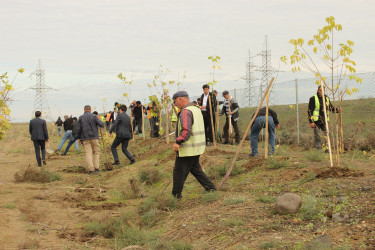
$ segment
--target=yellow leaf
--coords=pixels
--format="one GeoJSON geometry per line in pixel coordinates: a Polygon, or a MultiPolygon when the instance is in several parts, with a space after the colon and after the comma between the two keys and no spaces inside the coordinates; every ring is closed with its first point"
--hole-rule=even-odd
{"type": "Polygon", "coordinates": [[[314,53],[317,53],[317,47],[314,47],[313,50],[314,53]]]}

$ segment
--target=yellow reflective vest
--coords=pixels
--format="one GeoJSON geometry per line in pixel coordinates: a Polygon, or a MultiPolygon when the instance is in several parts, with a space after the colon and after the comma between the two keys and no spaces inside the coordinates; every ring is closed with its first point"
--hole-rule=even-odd
{"type": "MultiPolygon", "coordinates": [[[[206,141],[204,129],[204,123],[202,113],[200,109],[194,106],[189,106],[185,108],[189,110],[192,112],[193,116],[194,122],[192,126],[191,134],[189,140],[181,144],[180,148],[179,149],[179,157],[183,157],[200,155],[204,153],[205,149],[206,141]]],[[[182,126],[181,123],[180,119],[178,119],[178,131],[181,131],[182,126]]]]}
{"type": "MultiPolygon", "coordinates": [[[[315,95],[315,108],[313,112],[313,116],[311,118],[312,120],[317,121],[319,120],[319,116],[320,104],[319,100],[318,95],[315,95]]],[[[329,99],[330,98],[326,97],[327,115],[327,120],[329,123],[329,99]]]]}

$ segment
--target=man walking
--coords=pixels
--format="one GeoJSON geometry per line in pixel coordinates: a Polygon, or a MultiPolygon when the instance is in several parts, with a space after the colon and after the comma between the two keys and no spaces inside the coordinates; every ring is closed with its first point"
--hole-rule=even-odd
{"type": "Polygon", "coordinates": [[[113,124],[109,132],[111,135],[115,130],[116,136],[116,137],[112,144],[111,149],[114,159],[114,163],[111,165],[118,165],[120,164],[118,155],[116,147],[120,144],[122,144],[122,151],[125,155],[130,161],[130,164],[134,164],[136,162],[131,154],[127,149],[129,140],[132,139],[131,124],[130,118],[126,113],[127,108],[125,105],[121,105],[119,109],[120,114],[119,114],[117,118],[113,124]]]}
{"type": "Polygon", "coordinates": [[[58,131],[59,135],[60,138],[62,133],[62,128],[63,122],[61,118],[62,117],[58,117],[58,119],[55,123],[57,126],[58,131]]]}
{"type": "Polygon", "coordinates": [[[76,142],[78,139],[78,126],[77,117],[73,117],[75,118],[71,118],[73,119],[72,130],[72,135],[68,144],[65,150],[61,155],[65,156],[69,150],[72,144],[76,142]]]}
{"type": "Polygon", "coordinates": [[[93,174],[95,170],[95,172],[99,172],[99,154],[100,150],[99,141],[98,127],[104,127],[104,125],[99,119],[96,115],[91,113],[91,106],[87,104],[84,108],[84,114],[79,117],[78,124],[78,137],[80,141],[82,141],[85,151],[86,156],[86,160],[88,167],[88,174],[93,174]]]}
{"type": "Polygon", "coordinates": [[[31,136],[31,140],[33,141],[35,150],[36,158],[38,166],[39,167],[43,166],[42,165],[42,160],[44,165],[46,165],[45,157],[46,153],[45,146],[45,142],[49,142],[49,140],[47,128],[46,121],[40,118],[41,116],[41,112],[36,110],[35,114],[35,118],[30,121],[29,126],[29,132],[31,136]],[[40,156],[40,150],[42,153],[42,159],[40,156]]]}
{"type": "MultiPolygon", "coordinates": [[[[327,130],[325,120],[323,105],[323,98],[322,100],[323,91],[319,85],[316,95],[312,96],[309,101],[308,112],[308,116],[310,127],[314,129],[314,144],[317,149],[322,149],[322,143],[320,135],[321,131],[326,139],[326,134],[327,130]]],[[[326,108],[327,114],[327,120],[329,123],[330,115],[330,111],[335,113],[339,113],[341,111],[338,109],[333,107],[327,95],[325,95],[326,108]]],[[[325,142],[325,146],[328,147],[327,143],[325,142]]],[[[324,152],[328,152],[327,148],[324,152]]]]}
{"type": "MultiPolygon", "coordinates": [[[[250,156],[254,156],[258,155],[258,137],[260,132],[264,127],[265,129],[266,115],[266,107],[260,109],[256,118],[251,128],[251,132],[250,136],[252,153],[251,152],[250,156]]],[[[276,112],[271,109],[268,109],[269,113],[268,118],[268,130],[269,136],[268,143],[270,147],[271,145],[271,151],[269,151],[269,155],[274,153],[275,149],[275,128],[279,130],[280,126],[279,121],[278,121],[276,112]]],[[[255,115],[254,113],[253,116],[255,115]]]]}
{"type": "Polygon", "coordinates": [[[229,144],[229,116],[231,120],[231,124],[234,130],[235,134],[235,142],[237,145],[240,141],[240,133],[238,127],[237,122],[239,118],[239,106],[236,100],[231,96],[230,96],[229,92],[225,90],[222,94],[225,99],[223,105],[220,115],[226,114],[226,120],[223,130],[224,128],[224,140],[223,144],[229,144]],[[229,103],[230,105],[230,111],[229,108],[229,103]]]}
{"type": "Polygon", "coordinates": [[[183,197],[181,194],[183,189],[184,183],[189,173],[191,173],[205,189],[207,191],[213,191],[217,189],[203,171],[199,162],[200,155],[204,153],[205,149],[205,142],[204,123],[201,111],[189,101],[188,95],[186,91],[178,91],[173,96],[174,104],[181,110],[178,116],[178,119],[176,131],[176,141],[173,145],[174,152],[177,152],[173,174],[173,184],[172,195],[179,199],[183,197]]]}
{"type": "MultiPolygon", "coordinates": [[[[57,151],[60,151],[64,144],[68,139],[72,137],[73,122],[73,118],[69,118],[66,114],[64,117],[64,122],[63,124],[65,133],[64,133],[59,145],[57,151]]],[[[78,143],[76,140],[75,145],[76,150],[79,150],[78,143]]]]}
{"type": "Polygon", "coordinates": [[[201,99],[202,101],[200,105],[200,109],[201,109],[204,121],[204,125],[206,140],[206,145],[211,146],[213,145],[213,137],[214,131],[212,131],[210,106],[212,109],[212,113],[213,123],[215,127],[215,115],[217,102],[216,101],[216,96],[211,93],[213,92],[209,92],[209,85],[206,84],[202,86],[204,93],[202,94],[201,99]],[[210,98],[211,103],[211,107],[210,105],[209,100],[210,98]]]}

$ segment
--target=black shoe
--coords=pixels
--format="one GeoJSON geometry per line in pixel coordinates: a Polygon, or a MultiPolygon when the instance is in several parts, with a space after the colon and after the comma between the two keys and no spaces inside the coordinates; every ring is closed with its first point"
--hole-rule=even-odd
{"type": "Polygon", "coordinates": [[[68,154],[62,153],[61,156],[66,156],[68,154]]]}
{"type": "Polygon", "coordinates": [[[92,171],[88,171],[87,174],[92,175],[95,173],[92,171]]]}
{"type": "Polygon", "coordinates": [[[238,142],[234,142],[233,145],[238,145],[240,143],[238,142]]]}
{"type": "Polygon", "coordinates": [[[229,142],[228,141],[224,141],[223,144],[229,144],[229,142]]]}
{"type": "Polygon", "coordinates": [[[101,171],[99,169],[95,169],[94,173],[99,173],[101,171]]]}
{"type": "Polygon", "coordinates": [[[250,157],[254,157],[258,155],[249,154],[250,157]]]}
{"type": "Polygon", "coordinates": [[[43,165],[47,165],[45,160],[42,160],[43,164],[43,165]]]}
{"type": "Polygon", "coordinates": [[[130,163],[131,166],[133,164],[137,161],[134,160],[133,159],[130,163]]]}
{"type": "Polygon", "coordinates": [[[120,165],[120,162],[118,161],[114,161],[116,162],[112,163],[112,165],[120,165]]]}

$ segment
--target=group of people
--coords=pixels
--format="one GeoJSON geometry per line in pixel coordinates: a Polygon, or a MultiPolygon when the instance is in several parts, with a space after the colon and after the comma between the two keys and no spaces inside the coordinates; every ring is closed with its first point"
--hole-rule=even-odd
{"type": "MultiPolygon", "coordinates": [[[[220,105],[223,105],[220,115],[226,114],[226,122],[224,126],[224,144],[229,142],[228,126],[230,120],[236,134],[235,139],[238,144],[240,137],[237,123],[239,116],[239,107],[237,102],[227,91],[223,91],[224,102],[220,103],[216,101],[217,94],[209,92],[209,85],[204,85],[200,103],[191,102],[187,91],[178,91],[173,96],[173,103],[177,110],[175,126],[175,135],[176,139],[172,147],[176,154],[175,165],[173,171],[173,183],[172,194],[180,200],[185,180],[190,172],[207,191],[215,191],[216,187],[203,171],[199,162],[199,158],[205,151],[205,147],[212,145],[215,130],[212,125],[211,120],[215,120],[215,113],[220,105]]],[[[65,116],[62,124],[59,120],[55,123],[60,127],[64,126],[65,133],[58,149],[60,150],[65,141],[70,138],[65,154],[71,145],[78,141],[84,146],[89,175],[100,172],[99,161],[99,154],[100,150],[98,129],[105,126],[97,114],[91,112],[91,105],[85,105],[83,114],[78,119],[65,116]]],[[[114,131],[116,136],[111,147],[115,166],[120,164],[116,148],[122,143],[122,151],[129,160],[131,164],[135,163],[135,159],[127,149],[129,141],[133,136],[134,128],[138,126],[138,133],[142,134],[142,116],[149,111],[158,112],[156,104],[152,103],[146,110],[139,101],[130,105],[134,122],[127,113],[127,105],[117,105],[118,111],[114,117],[114,121],[108,132],[111,136],[114,131]]],[[[314,129],[315,146],[321,149],[321,139],[318,131],[326,132],[326,126],[323,108],[322,88],[318,88],[317,94],[310,98],[308,113],[310,127],[314,129]]],[[[35,119],[31,120],[29,128],[32,140],[34,144],[38,166],[45,165],[45,143],[49,141],[46,123],[41,117],[41,111],[36,111],[35,119]],[[39,156],[42,151],[42,157],[39,156]]],[[[257,146],[259,133],[265,126],[267,108],[261,108],[258,113],[253,124],[250,137],[252,151],[250,155],[255,157],[258,153],[257,146]]],[[[272,149],[271,153],[274,152],[275,143],[274,130],[281,128],[276,113],[272,109],[268,109],[268,121],[269,143],[272,149]]],[[[327,121],[329,121],[329,112],[341,112],[332,106],[327,95],[324,102],[327,106],[327,121]]],[[[154,119],[154,123],[159,121],[154,119]]]]}

